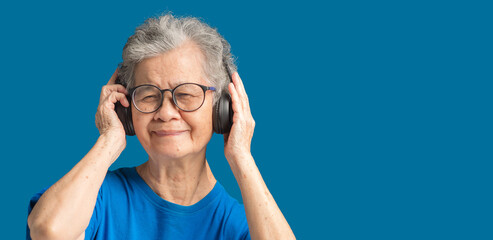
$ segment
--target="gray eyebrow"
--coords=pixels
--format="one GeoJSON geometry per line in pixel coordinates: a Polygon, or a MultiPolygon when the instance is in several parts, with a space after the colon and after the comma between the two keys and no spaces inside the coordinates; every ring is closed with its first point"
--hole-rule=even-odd
{"type": "MultiPolygon", "coordinates": [[[[180,80],[172,80],[172,83],[170,85],[170,89],[172,89],[181,84],[186,83],[195,83],[197,82],[183,80],[179,79],[180,80]]],[[[157,84],[153,82],[148,79],[147,78],[144,82],[136,86],[147,84],[156,86],[160,88],[160,89],[164,89],[163,87],[158,84],[157,84]]]]}

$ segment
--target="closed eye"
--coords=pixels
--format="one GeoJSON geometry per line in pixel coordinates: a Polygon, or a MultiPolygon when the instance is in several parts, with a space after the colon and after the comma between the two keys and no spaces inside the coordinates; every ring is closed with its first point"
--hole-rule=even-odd
{"type": "Polygon", "coordinates": [[[145,102],[154,101],[158,99],[158,96],[154,95],[149,95],[151,96],[147,96],[141,99],[141,101],[147,101],[145,102]]]}

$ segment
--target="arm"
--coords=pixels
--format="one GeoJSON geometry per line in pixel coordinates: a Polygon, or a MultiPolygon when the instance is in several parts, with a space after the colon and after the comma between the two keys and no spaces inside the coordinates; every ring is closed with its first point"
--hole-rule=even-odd
{"type": "Polygon", "coordinates": [[[31,231],[31,238],[36,239],[76,239],[79,235],[83,234],[88,225],[94,209],[99,189],[103,181],[109,167],[119,154],[118,149],[114,149],[112,141],[105,136],[101,136],[93,147],[81,161],[77,164],[64,176],[45,192],[36,204],[28,218],[28,224],[31,231]]]}
{"type": "Polygon", "coordinates": [[[106,175],[107,170],[118,157],[125,147],[126,143],[124,130],[116,114],[113,110],[115,101],[121,101],[124,106],[129,106],[124,94],[121,92],[125,92],[123,86],[113,84],[117,74],[116,70],[107,85],[103,87],[96,117],[96,124],[101,134],[96,143],[88,153],[64,176],[59,180],[44,193],[39,200],[28,217],[28,225],[33,239],[80,239],[84,238],[84,232],[89,223],[96,203],[98,192],[106,175]]]}
{"type": "Polygon", "coordinates": [[[236,72],[233,76],[233,84],[229,84],[229,90],[231,94],[234,114],[233,119],[233,125],[229,134],[225,134],[225,155],[240,188],[245,208],[246,215],[252,239],[295,239],[294,234],[268,189],[255,163],[250,151],[250,146],[255,123],[251,114],[247,96],[239,75],[236,72]]]}

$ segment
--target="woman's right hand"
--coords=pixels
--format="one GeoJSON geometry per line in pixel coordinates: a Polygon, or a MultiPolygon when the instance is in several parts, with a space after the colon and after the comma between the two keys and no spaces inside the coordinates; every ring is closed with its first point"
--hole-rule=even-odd
{"type": "Polygon", "coordinates": [[[127,91],[125,87],[119,84],[115,84],[118,72],[118,67],[106,85],[102,87],[99,103],[95,118],[96,126],[98,129],[101,136],[109,137],[112,141],[116,141],[120,145],[121,149],[125,148],[126,142],[125,135],[125,131],[121,122],[116,113],[115,109],[115,105],[118,101],[125,107],[131,106],[126,97],[127,91]]]}
{"type": "Polygon", "coordinates": [[[126,146],[125,131],[115,111],[115,103],[119,101],[125,108],[130,106],[126,97],[127,91],[121,84],[115,84],[117,76],[117,69],[108,82],[102,89],[95,121],[101,135],[89,152],[66,174],[45,192],[33,208],[28,217],[28,225],[32,239],[83,239],[95,207],[98,194],[110,166],[115,161],[126,146]]]}

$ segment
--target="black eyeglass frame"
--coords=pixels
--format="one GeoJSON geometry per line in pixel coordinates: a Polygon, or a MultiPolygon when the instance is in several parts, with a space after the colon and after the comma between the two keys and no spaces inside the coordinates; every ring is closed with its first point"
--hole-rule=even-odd
{"type": "Polygon", "coordinates": [[[172,89],[161,89],[158,87],[154,85],[150,84],[146,84],[140,85],[130,89],[129,91],[129,95],[131,96],[134,107],[139,111],[143,113],[152,113],[157,111],[162,107],[164,99],[164,92],[169,91],[171,92],[174,105],[181,110],[187,112],[192,112],[198,110],[203,104],[205,100],[206,91],[210,90],[212,91],[216,91],[216,88],[214,87],[205,86],[200,84],[194,83],[182,83],[172,89]],[[204,95],[203,99],[201,103],[196,109],[192,110],[185,110],[179,107],[176,100],[174,92],[179,87],[187,84],[191,84],[199,86],[203,91],[204,95]],[[134,93],[135,95],[135,90],[140,87],[144,87],[145,86],[149,86],[157,88],[160,92],[161,94],[161,98],[160,105],[153,111],[149,112],[145,112],[139,109],[136,104],[135,102],[134,93]]]}

